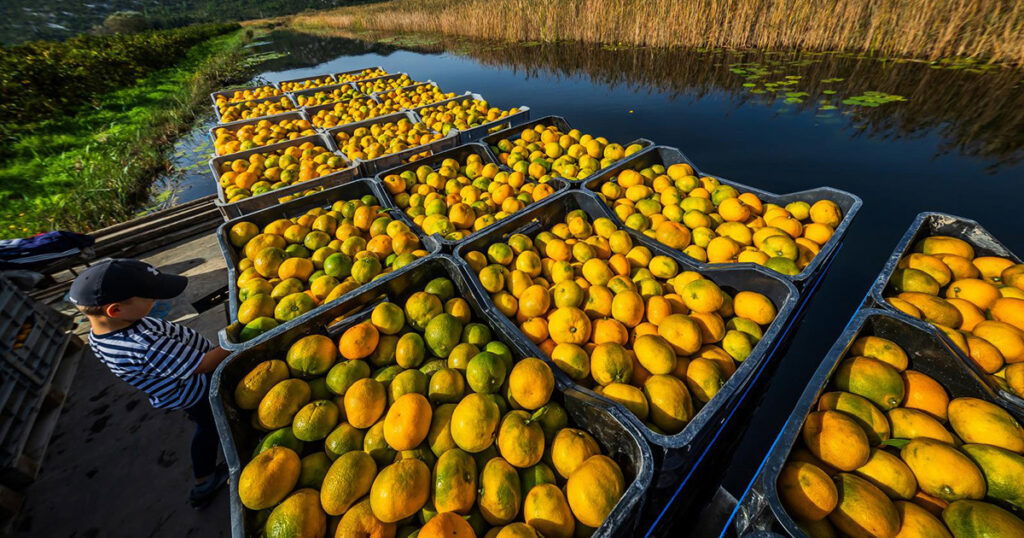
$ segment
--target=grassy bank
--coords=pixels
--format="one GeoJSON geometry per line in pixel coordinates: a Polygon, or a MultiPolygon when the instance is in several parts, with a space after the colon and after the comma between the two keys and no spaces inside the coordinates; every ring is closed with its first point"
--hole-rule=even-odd
{"type": "Polygon", "coordinates": [[[526,0],[396,0],[298,15],[289,20],[296,29],[324,31],[332,28],[408,32],[426,32],[515,42],[532,41],[576,41],[592,43],[666,47],[712,47],[817,50],[844,50],[868,52],[882,55],[935,59],[945,57],[975,57],[1016,64],[1024,64],[1024,3],[999,0],[834,0],[826,2],[811,0],[708,0],[684,2],[669,0],[551,0],[543,3],[526,0]]]}
{"type": "Polygon", "coordinates": [[[153,177],[167,167],[166,154],[176,136],[190,128],[197,115],[209,109],[209,93],[244,75],[246,31],[236,28],[229,33],[207,39],[184,50],[172,66],[150,72],[129,86],[93,97],[88,104],[35,121],[7,123],[14,126],[0,158],[0,237],[17,237],[54,229],[86,231],[131,218],[145,201],[153,177]]]}

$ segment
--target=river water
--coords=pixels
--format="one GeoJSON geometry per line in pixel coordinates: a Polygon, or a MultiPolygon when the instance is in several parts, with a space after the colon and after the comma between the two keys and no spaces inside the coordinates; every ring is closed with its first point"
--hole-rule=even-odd
{"type": "MultiPolygon", "coordinates": [[[[576,128],[622,142],[641,137],[679,148],[704,171],[779,194],[826,185],[856,193],[865,202],[830,272],[763,395],[763,401],[722,478],[724,487],[737,495],[748,482],[815,368],[849,319],[894,246],[919,211],[942,211],[978,220],[1015,252],[1024,251],[1020,212],[1024,201],[1024,96],[1021,71],[963,63],[894,62],[841,54],[743,53],[724,51],[657,52],[646,49],[524,43],[511,46],[432,43],[393,39],[387,44],[278,31],[270,34],[259,50],[284,54],[263,64],[261,79],[272,81],[378,65],[391,72],[404,71],[419,80],[432,79],[446,91],[474,91],[500,107],[528,105],[533,119],[552,114],[563,116],[576,128]]],[[[159,187],[174,187],[170,200],[183,201],[216,192],[206,163],[211,149],[206,134],[213,117],[180,144],[174,160],[181,174],[159,187]]]]}

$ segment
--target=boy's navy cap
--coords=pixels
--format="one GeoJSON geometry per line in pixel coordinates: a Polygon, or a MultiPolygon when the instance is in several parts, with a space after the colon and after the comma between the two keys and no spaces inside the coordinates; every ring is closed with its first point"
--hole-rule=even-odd
{"type": "Polygon", "coordinates": [[[111,259],[88,268],[75,279],[70,288],[69,299],[77,306],[100,306],[126,300],[132,297],[141,297],[155,299],[169,299],[177,296],[183,292],[188,282],[187,277],[162,273],[147,263],[129,259],[111,259]]]}

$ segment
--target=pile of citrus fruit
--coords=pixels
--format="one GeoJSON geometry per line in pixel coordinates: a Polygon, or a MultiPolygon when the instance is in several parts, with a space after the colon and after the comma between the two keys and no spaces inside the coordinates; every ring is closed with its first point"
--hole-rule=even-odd
{"type": "Polygon", "coordinates": [[[330,75],[321,76],[299,81],[287,82],[281,82],[279,85],[282,91],[292,92],[338,84],[338,82],[330,75]]]}
{"type": "Polygon", "coordinates": [[[314,125],[327,129],[341,125],[352,123],[399,111],[394,105],[382,104],[368,97],[360,97],[336,103],[330,108],[319,110],[312,115],[311,120],[314,125]]]}
{"type": "Polygon", "coordinates": [[[335,77],[339,83],[353,82],[366,79],[375,78],[388,75],[386,71],[378,67],[376,68],[366,68],[356,73],[340,74],[335,77]]]}
{"type": "Polygon", "coordinates": [[[316,187],[293,193],[288,195],[282,196],[278,199],[278,203],[285,203],[289,201],[311,195],[324,190],[326,188],[323,186],[316,187]]]}
{"type": "Polygon", "coordinates": [[[442,138],[441,134],[431,131],[426,124],[419,122],[414,123],[405,117],[396,121],[381,122],[356,128],[350,133],[342,131],[335,133],[335,139],[340,150],[351,159],[371,160],[386,155],[423,145],[442,138]]]}
{"type": "Polygon", "coordinates": [[[467,99],[458,101],[451,101],[421,108],[417,112],[423,120],[433,129],[446,135],[451,129],[465,130],[498,120],[519,112],[519,108],[513,108],[506,110],[490,106],[487,101],[475,99],[467,99]]]}
{"type": "Polygon", "coordinates": [[[301,144],[268,152],[256,153],[245,158],[231,159],[221,162],[219,182],[228,201],[232,202],[245,198],[265,193],[285,186],[319,177],[342,170],[350,166],[344,158],[309,141],[301,144]]]}
{"type": "Polygon", "coordinates": [[[798,275],[812,260],[833,234],[843,217],[840,207],[830,200],[819,200],[812,204],[800,201],[788,204],[784,207],[764,202],[754,193],[740,191],[711,177],[697,177],[690,164],[678,163],[667,167],[657,164],[641,169],[623,169],[615,179],[603,182],[594,188],[627,227],[637,230],[702,262],[719,263],[753,262],[787,275],[798,275]],[[662,236],[673,238],[669,241],[662,240],[662,236]]]}
{"type": "Polygon", "coordinates": [[[464,257],[498,309],[517,324],[522,332],[574,380],[623,405],[653,430],[670,435],[680,432],[704,404],[711,400],[750,353],[777,314],[776,307],[765,295],[747,290],[730,294],[696,272],[682,270],[674,258],[654,254],[646,247],[634,244],[630,235],[605,217],[591,221],[582,210],[573,210],[559,223],[533,237],[515,233],[504,243],[491,243],[486,252],[470,251],[464,257]]]}
{"type": "Polygon", "coordinates": [[[396,203],[426,234],[439,234],[449,240],[459,240],[473,232],[478,231],[554,193],[554,189],[550,184],[529,180],[520,172],[509,172],[492,163],[484,163],[480,155],[472,154],[461,161],[451,158],[445,159],[436,170],[426,165],[397,174],[389,174],[383,178],[383,184],[395,199],[396,203]]]}
{"type": "Polygon", "coordinates": [[[316,134],[316,132],[310,122],[302,119],[285,119],[275,122],[268,120],[259,120],[254,124],[242,126],[236,129],[221,127],[216,128],[214,132],[216,138],[214,145],[216,155],[225,155],[301,137],[316,134]]]}
{"type": "Polygon", "coordinates": [[[305,106],[310,107],[344,101],[354,98],[361,95],[352,86],[345,84],[346,85],[335,86],[314,92],[311,94],[304,94],[296,95],[296,102],[301,106],[305,106]]]}
{"type": "Polygon", "coordinates": [[[787,511],[809,536],[934,536],[939,537],[1024,536],[1024,522],[1014,513],[1024,509],[1024,432],[1018,420],[1001,407],[974,397],[952,397],[937,379],[913,369],[906,350],[893,341],[871,335],[858,338],[832,376],[828,392],[823,393],[803,423],[801,439],[780,472],[776,488],[787,511]]]}
{"type": "Polygon", "coordinates": [[[360,199],[335,201],[329,209],[315,208],[296,218],[275,220],[261,229],[248,220],[236,223],[229,230],[229,240],[241,255],[237,267],[239,274],[237,280],[239,304],[237,320],[242,325],[241,340],[247,340],[280,323],[291,320],[319,305],[331,301],[387,272],[401,267],[427,254],[416,235],[403,223],[392,219],[384,213],[375,197],[368,195],[360,199]]]}
{"type": "Polygon", "coordinates": [[[433,84],[426,84],[408,88],[401,88],[389,91],[376,96],[384,105],[392,107],[398,110],[402,110],[414,108],[441,101],[455,97],[457,94],[453,92],[442,92],[439,87],[433,84]]]}
{"type": "Polygon", "coordinates": [[[995,256],[976,256],[972,244],[958,238],[938,235],[922,239],[913,246],[913,252],[901,259],[889,282],[889,287],[895,294],[885,299],[894,307],[907,314],[933,324],[941,330],[986,373],[994,375],[993,380],[1012,392],[1024,397],[1024,265],[1007,258],[995,256]]]}
{"type": "Polygon", "coordinates": [[[246,119],[251,119],[296,110],[291,101],[285,95],[277,99],[271,99],[264,101],[242,101],[244,102],[218,104],[218,108],[220,113],[219,123],[226,123],[246,119]]]}
{"type": "Polygon", "coordinates": [[[639,144],[632,144],[626,148],[616,143],[609,143],[607,139],[583,133],[576,128],[564,133],[553,125],[537,125],[531,128],[523,130],[516,139],[503,138],[491,147],[502,163],[535,179],[545,179],[553,176],[573,180],[581,180],[625,157],[640,151],[643,147],[639,144]]]}
{"type": "Polygon", "coordinates": [[[231,103],[260,99],[279,95],[283,92],[271,85],[264,85],[259,87],[233,91],[230,95],[221,94],[216,96],[215,100],[218,107],[219,108],[231,103]]]}
{"type": "Polygon", "coordinates": [[[378,78],[355,82],[357,89],[362,93],[368,95],[372,93],[381,92],[417,84],[417,81],[412,80],[408,75],[404,73],[390,78],[378,78]]]}
{"type": "Polygon", "coordinates": [[[545,362],[532,357],[516,361],[507,345],[494,339],[489,326],[474,322],[471,308],[447,278],[437,278],[401,303],[380,302],[367,319],[346,329],[337,341],[315,333],[293,343],[285,356],[258,363],[235,387],[235,405],[251,414],[252,427],[266,433],[240,475],[238,490],[242,505],[257,512],[267,537],[322,536],[331,528],[333,536],[416,536],[423,538],[490,536],[541,536],[563,538],[589,534],[605,520],[628,486],[619,464],[604,454],[598,441],[583,428],[573,426],[555,391],[553,374],[545,362]]]}

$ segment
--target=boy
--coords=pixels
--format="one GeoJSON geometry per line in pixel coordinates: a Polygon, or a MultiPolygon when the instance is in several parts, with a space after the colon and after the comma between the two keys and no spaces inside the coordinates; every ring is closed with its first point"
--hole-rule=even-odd
{"type": "Polygon", "coordinates": [[[149,395],[153,408],[173,410],[182,409],[197,426],[191,442],[191,457],[196,484],[190,492],[190,504],[197,509],[205,508],[228,479],[225,465],[217,465],[219,441],[208,400],[209,375],[228,354],[224,349],[214,346],[202,335],[190,328],[147,316],[157,299],[170,299],[182,293],[188,282],[187,277],[161,273],[146,263],[128,259],[112,259],[90,267],[77,277],[70,288],[69,298],[88,319],[91,326],[89,341],[92,351],[117,377],[149,395]]]}

